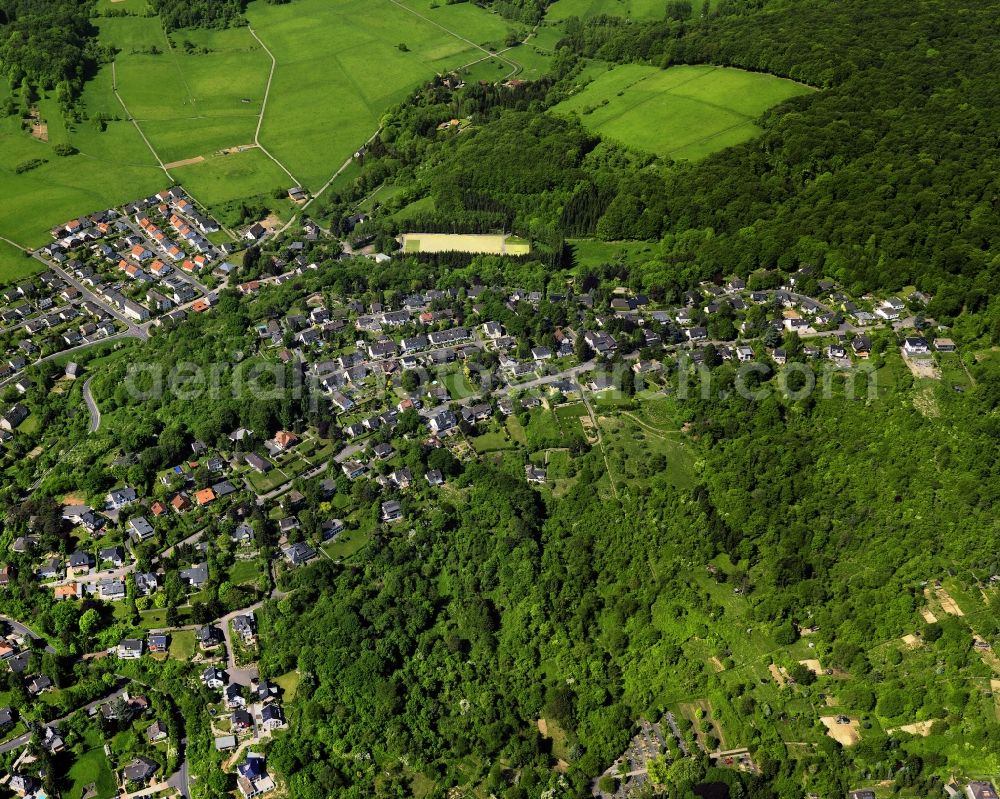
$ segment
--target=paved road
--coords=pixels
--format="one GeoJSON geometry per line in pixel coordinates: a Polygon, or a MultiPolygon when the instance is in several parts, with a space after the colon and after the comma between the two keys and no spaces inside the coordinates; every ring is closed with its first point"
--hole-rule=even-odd
{"type": "MultiPolygon", "coordinates": [[[[180,795],[185,799],[190,799],[191,794],[190,787],[190,778],[188,764],[187,760],[185,756],[177,771],[166,780],[166,785],[177,790],[180,795]]],[[[187,739],[182,739],[181,745],[186,748],[187,739]]]]}
{"type": "MultiPolygon", "coordinates": [[[[22,635],[30,638],[34,640],[43,640],[41,636],[22,623],[10,617],[4,615],[0,615],[0,621],[3,621],[10,625],[12,629],[22,635]]],[[[45,651],[51,653],[55,653],[55,649],[50,645],[46,644],[45,651]]]]}
{"type": "Polygon", "coordinates": [[[93,398],[90,388],[93,376],[89,376],[84,382],[82,392],[90,417],[90,422],[88,432],[93,433],[99,429],[101,421],[101,413],[96,403],[93,398]]]}

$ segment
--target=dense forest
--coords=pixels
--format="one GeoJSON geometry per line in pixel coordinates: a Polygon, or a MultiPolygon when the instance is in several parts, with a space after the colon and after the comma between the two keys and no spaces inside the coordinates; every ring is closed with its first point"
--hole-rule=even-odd
{"type": "Polygon", "coordinates": [[[57,97],[64,106],[79,92],[84,81],[92,75],[96,65],[108,55],[97,42],[97,31],[90,21],[92,2],[73,0],[0,0],[0,69],[13,87],[22,87],[29,94],[38,89],[56,90],[57,97]]]}
{"type": "Polygon", "coordinates": [[[639,24],[612,17],[569,21],[549,79],[510,88],[474,86],[456,94],[436,83],[393,111],[355,187],[334,197],[329,207],[335,217],[348,215],[349,205],[389,178],[400,188],[396,204],[430,195],[436,203],[411,220],[430,230],[505,228],[530,236],[556,252],[565,238],[592,234],[602,238],[663,240],[662,261],[631,265],[631,284],[644,292],[677,280],[681,268],[691,282],[711,275],[813,264],[856,293],[913,284],[935,296],[929,313],[946,322],[961,318],[967,335],[1000,340],[1000,303],[989,289],[998,282],[997,241],[1000,219],[996,131],[1000,126],[991,78],[1000,68],[993,42],[999,23],[991,2],[976,0],[963,4],[962,22],[943,1],[903,7],[889,3],[775,2],[762,9],[722,5],[707,17],[639,24]],[[538,113],[579,87],[582,57],[655,64],[710,63],[772,72],[808,83],[820,90],[785,102],[765,115],[761,137],[694,163],[670,163],[594,140],[572,121],[545,121],[538,113]],[[435,130],[439,121],[468,116],[478,124],[460,136],[435,130]],[[571,143],[565,153],[552,145],[562,138],[571,143]],[[419,164],[434,164],[433,179],[419,164]]]}
{"type": "Polygon", "coordinates": [[[169,31],[187,27],[227,27],[231,25],[246,23],[243,14],[246,7],[246,0],[203,0],[192,2],[185,0],[153,0],[154,10],[159,14],[165,28],[169,31]]]}
{"type": "Polygon", "coordinates": [[[713,237],[697,255],[723,272],[779,264],[814,263],[856,290],[914,283],[935,294],[934,315],[953,318],[963,309],[982,312],[982,331],[1000,338],[1000,308],[988,288],[997,284],[996,244],[1000,225],[995,131],[1000,123],[989,77],[1000,68],[993,42],[1000,26],[993,4],[973,0],[963,4],[961,23],[950,6],[933,2],[904,8],[890,3],[772,3],[765,12],[713,17],[694,24],[624,25],[607,17],[582,26],[563,42],[579,53],[619,61],[647,61],[661,65],[708,62],[768,71],[807,82],[825,90],[787,103],[767,116],[764,137],[691,166],[679,166],[667,171],[667,230],[678,233],[694,227],[713,231],[713,237]]]}

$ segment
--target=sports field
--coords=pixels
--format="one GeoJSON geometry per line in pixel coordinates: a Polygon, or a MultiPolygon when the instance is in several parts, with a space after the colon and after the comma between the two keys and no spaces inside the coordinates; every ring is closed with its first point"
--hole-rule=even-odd
{"type": "Polygon", "coordinates": [[[526,255],[530,253],[530,245],[527,241],[502,234],[447,234],[425,233],[409,233],[403,235],[403,250],[407,253],[430,253],[457,252],[489,254],[526,255]]]}
{"type": "Polygon", "coordinates": [[[487,55],[477,46],[502,41],[509,27],[501,18],[471,4],[435,5],[428,0],[406,0],[406,4],[387,0],[298,0],[292,5],[251,4],[246,15],[254,29],[273,54],[277,64],[261,132],[261,142],[309,189],[315,191],[374,133],[387,107],[402,100],[419,82],[487,55]]]}
{"type": "Polygon", "coordinates": [[[678,160],[698,160],[714,152],[750,139],[761,132],[755,121],[765,110],[787,99],[808,92],[809,88],[795,82],[770,75],[714,66],[675,66],[665,70],[639,65],[624,65],[603,73],[578,93],[554,107],[554,113],[577,113],[586,127],[612,140],[678,160]]]}

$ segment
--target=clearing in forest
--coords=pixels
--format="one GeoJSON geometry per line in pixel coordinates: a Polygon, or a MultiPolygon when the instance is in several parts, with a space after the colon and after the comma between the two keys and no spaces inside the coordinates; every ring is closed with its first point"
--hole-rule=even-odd
{"type": "Polygon", "coordinates": [[[965,616],[964,612],[950,595],[947,590],[940,587],[937,591],[938,598],[945,613],[956,616],[965,616]]]}
{"type": "Polygon", "coordinates": [[[530,253],[530,244],[520,239],[502,234],[451,234],[429,233],[407,233],[402,236],[403,251],[407,253],[432,253],[453,252],[476,253],[500,255],[526,255],[530,253]]]}
{"type": "Polygon", "coordinates": [[[858,719],[848,719],[845,724],[840,722],[847,717],[837,716],[825,716],[820,719],[823,724],[827,729],[827,734],[843,746],[852,746],[856,744],[860,741],[859,723],[858,719]]]}
{"type": "Polygon", "coordinates": [[[577,114],[587,128],[615,141],[677,160],[698,160],[712,153],[755,137],[762,131],[755,122],[770,107],[811,90],[804,85],[771,75],[708,65],[671,67],[665,70],[643,65],[623,65],[603,73],[581,91],[554,107],[556,114],[577,114]]]}

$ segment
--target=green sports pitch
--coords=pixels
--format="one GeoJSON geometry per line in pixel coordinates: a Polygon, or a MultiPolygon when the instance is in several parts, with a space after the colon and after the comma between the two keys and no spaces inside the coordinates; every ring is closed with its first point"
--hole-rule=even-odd
{"type": "Polygon", "coordinates": [[[755,121],[764,111],[785,100],[810,91],[805,85],[771,75],[713,66],[677,66],[666,69],[637,65],[626,65],[607,70],[576,94],[554,107],[553,113],[577,114],[586,127],[608,138],[633,147],[677,160],[698,160],[712,153],[755,137],[761,131],[755,121]]]}

